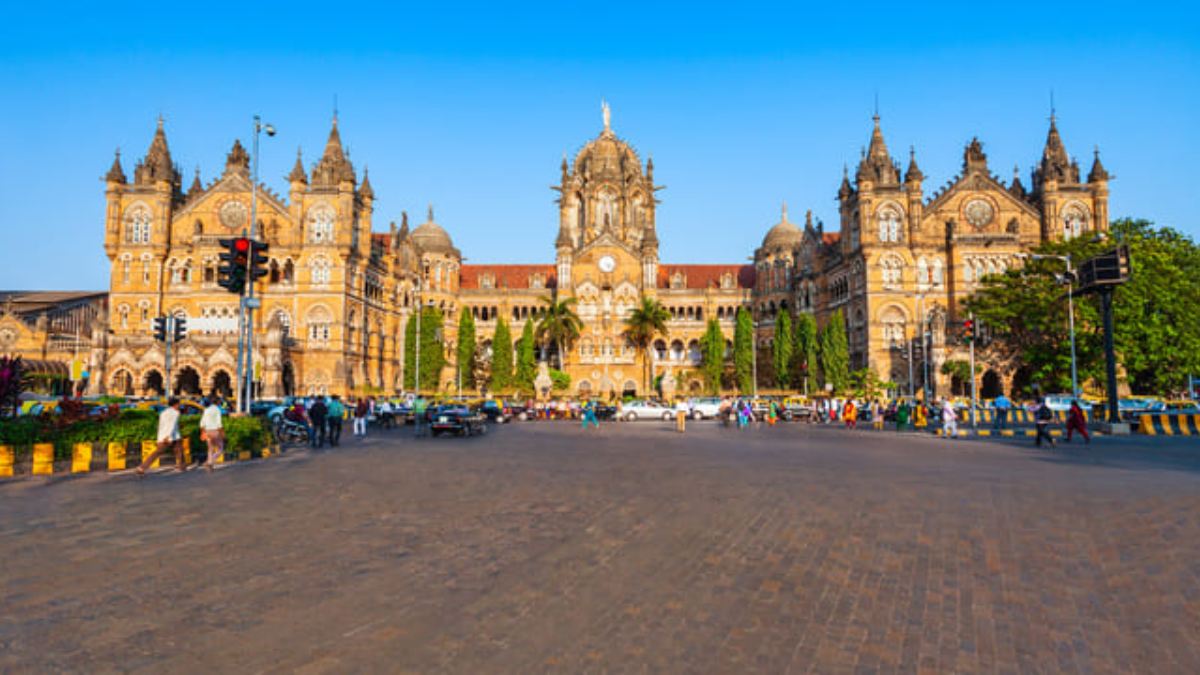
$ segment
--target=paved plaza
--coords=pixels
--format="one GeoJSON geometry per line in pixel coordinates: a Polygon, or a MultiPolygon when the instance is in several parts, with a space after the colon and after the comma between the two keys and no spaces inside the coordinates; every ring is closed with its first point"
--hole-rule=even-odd
{"type": "Polygon", "coordinates": [[[1099,439],[1089,447],[1038,451],[1026,439],[971,441],[793,425],[736,432],[706,422],[680,436],[658,423],[611,425],[587,434],[568,422],[496,426],[483,438],[414,440],[408,430],[377,433],[363,443],[350,438],[337,452],[299,452],[203,474],[24,479],[0,485],[0,672],[448,672],[452,673],[621,672],[1099,672],[1200,673],[1200,443],[1189,439],[1099,439]]]}

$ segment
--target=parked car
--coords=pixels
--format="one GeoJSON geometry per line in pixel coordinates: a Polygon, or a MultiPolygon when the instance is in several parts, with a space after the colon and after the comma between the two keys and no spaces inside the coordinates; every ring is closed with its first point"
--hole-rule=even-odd
{"type": "Polygon", "coordinates": [[[690,400],[693,410],[692,419],[712,419],[718,416],[720,409],[721,399],[718,397],[703,397],[690,400]]]}
{"type": "Polygon", "coordinates": [[[1192,400],[1171,400],[1164,402],[1165,412],[1175,413],[1196,414],[1200,414],[1200,404],[1192,400]]]}
{"type": "Polygon", "coordinates": [[[430,415],[431,422],[430,429],[432,436],[437,436],[447,433],[451,433],[462,436],[481,435],[486,433],[485,417],[461,404],[452,404],[437,407],[431,410],[430,415]]]}
{"type": "Polygon", "coordinates": [[[481,402],[477,408],[478,412],[484,416],[489,422],[501,424],[510,419],[510,412],[502,402],[494,399],[488,399],[481,402]]]}
{"type": "Polygon", "coordinates": [[[640,419],[644,420],[648,419],[653,420],[671,420],[674,416],[674,410],[659,402],[645,400],[647,401],[632,401],[623,405],[623,414],[626,421],[636,421],[640,419]]]}

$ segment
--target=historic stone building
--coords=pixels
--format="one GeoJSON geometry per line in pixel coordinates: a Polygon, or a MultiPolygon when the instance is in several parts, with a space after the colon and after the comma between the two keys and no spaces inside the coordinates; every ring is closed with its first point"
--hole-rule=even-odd
{"type": "MultiPolygon", "coordinates": [[[[1023,256],[1042,242],[1079,236],[1108,228],[1108,175],[1097,154],[1086,182],[1081,180],[1079,164],[1068,156],[1052,116],[1042,156],[1033,172],[1030,190],[1025,188],[1016,172],[1007,184],[991,172],[982,144],[975,138],[965,147],[961,172],[927,198],[923,189],[924,176],[912,152],[905,172],[889,152],[876,115],[870,142],[858,165],[853,182],[845,171],[838,193],[840,231],[826,232],[808,222],[803,230],[783,222],[771,230],[754,256],[758,282],[755,289],[756,309],[767,325],[778,308],[814,313],[822,325],[835,310],[842,309],[847,323],[852,368],[871,367],[885,381],[897,382],[907,391],[910,380],[919,388],[924,384],[925,351],[934,390],[945,393],[948,380],[940,371],[945,360],[968,358],[958,338],[963,319],[960,305],[984,277],[1023,264],[1023,256]]],[[[985,397],[1010,388],[1013,369],[988,370],[986,365],[978,371],[985,397]]]]}
{"type": "MultiPolygon", "coordinates": [[[[429,217],[410,231],[406,215],[386,232],[372,232],[374,194],[365,170],[359,178],[342,146],[336,116],[320,160],[307,171],[298,155],[285,196],[258,187],[258,225],[270,248],[270,275],[255,286],[262,303],[256,328],[255,375],[262,396],[317,392],[398,391],[402,381],[405,326],[418,301],[440,307],[446,315],[443,337],[448,363],[440,380],[449,388],[455,379],[453,342],[460,311],[474,315],[481,348],[489,351],[497,317],[507,318],[515,338],[549,295],[576,298],[585,331],[564,358],[574,389],[583,393],[642,391],[640,357],[622,335],[625,315],[645,296],[655,297],[671,312],[670,334],[657,341],[649,356],[654,372],[673,371],[683,389],[698,387],[699,343],[707,319],[716,318],[729,339],[738,307],[754,309],[760,346],[770,346],[776,312],[812,312],[822,325],[836,308],[845,310],[854,368],[871,366],[885,380],[908,383],[909,342],[928,328],[933,370],[959,350],[952,339],[959,303],[984,276],[1020,263],[1020,255],[1042,241],[1107,228],[1107,174],[1097,158],[1085,183],[1053,124],[1028,191],[1016,177],[1007,185],[991,173],[981,143],[973,140],[965,150],[962,174],[926,199],[915,157],[903,174],[886,147],[878,119],[853,181],[845,174],[838,194],[840,229],[829,233],[808,214],[802,227],[789,221],[786,208],[754,254],[754,265],[679,265],[660,262],[654,165],[613,133],[606,106],[603,130],[569,161],[564,156],[558,193],[559,221],[554,263],[521,265],[465,265],[448,232],[429,217]]],[[[205,184],[198,173],[185,191],[160,121],[149,148],[128,181],[118,154],[106,176],[105,251],[112,265],[108,307],[90,341],[91,392],[140,394],[164,389],[164,349],[151,338],[151,320],[162,313],[188,317],[191,331],[177,351],[171,388],[186,392],[231,390],[235,370],[238,299],[217,286],[218,240],[249,229],[251,187],[248,154],[235,140],[221,175],[205,184]]]]}

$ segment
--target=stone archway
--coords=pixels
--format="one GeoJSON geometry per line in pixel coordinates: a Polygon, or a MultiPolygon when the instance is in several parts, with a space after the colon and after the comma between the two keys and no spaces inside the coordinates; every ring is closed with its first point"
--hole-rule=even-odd
{"type": "Polygon", "coordinates": [[[123,368],[118,370],[113,374],[109,390],[111,394],[122,396],[130,396],[134,395],[134,380],[132,374],[126,369],[123,368]]]}
{"type": "Polygon", "coordinates": [[[174,395],[183,395],[198,396],[202,394],[201,383],[201,379],[199,374],[192,366],[184,366],[176,375],[173,384],[174,395]]]}
{"type": "Polygon", "coordinates": [[[143,390],[147,395],[158,396],[162,396],[165,391],[164,381],[161,372],[155,369],[151,369],[144,374],[142,385],[143,390]]]}
{"type": "Polygon", "coordinates": [[[996,371],[990,369],[984,373],[979,394],[982,399],[993,399],[1003,393],[1003,386],[1002,379],[996,371]]]}
{"type": "Polygon", "coordinates": [[[1033,389],[1032,368],[1028,366],[1022,366],[1014,372],[1010,389],[1010,396],[1015,399],[1023,399],[1034,395],[1033,389]]]}
{"type": "Polygon", "coordinates": [[[212,378],[212,382],[211,393],[226,399],[232,399],[233,395],[232,378],[228,372],[224,370],[217,370],[212,378]]]}

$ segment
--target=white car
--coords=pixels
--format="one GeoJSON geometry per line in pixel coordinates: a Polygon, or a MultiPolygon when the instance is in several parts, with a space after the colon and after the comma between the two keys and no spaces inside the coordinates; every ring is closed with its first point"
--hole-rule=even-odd
{"type": "Polygon", "coordinates": [[[670,420],[674,418],[674,409],[653,401],[633,401],[623,405],[622,414],[626,421],[649,420],[670,420]]]}
{"type": "Polygon", "coordinates": [[[704,397],[689,400],[693,410],[692,418],[697,420],[702,419],[711,419],[717,417],[720,411],[721,398],[717,397],[704,397]]]}

